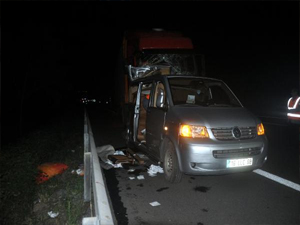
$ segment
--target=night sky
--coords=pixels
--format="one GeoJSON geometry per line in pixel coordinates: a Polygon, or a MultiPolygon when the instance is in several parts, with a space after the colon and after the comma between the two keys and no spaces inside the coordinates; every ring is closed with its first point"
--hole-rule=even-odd
{"type": "Polygon", "coordinates": [[[207,76],[222,79],[228,84],[243,104],[256,114],[264,115],[283,116],[287,100],[293,87],[299,88],[299,4],[295,2],[284,3],[280,2],[244,2],[243,4],[231,2],[213,2],[184,4],[180,3],[156,4],[148,2],[144,4],[131,4],[102,2],[98,4],[94,2],[70,2],[70,4],[46,4],[18,7],[2,3],[1,11],[2,17],[2,47],[3,51],[2,76],[2,119],[2,140],[9,135],[3,136],[3,130],[10,128],[9,136],[13,136],[18,130],[18,118],[20,114],[20,102],[23,102],[23,112],[24,120],[36,121],[47,120],[49,112],[62,110],[71,106],[76,100],[76,91],[85,90],[97,98],[113,96],[114,91],[114,79],[118,56],[122,41],[123,32],[128,29],[148,29],[159,27],[164,29],[181,31],[193,41],[196,51],[205,55],[207,76]]]}

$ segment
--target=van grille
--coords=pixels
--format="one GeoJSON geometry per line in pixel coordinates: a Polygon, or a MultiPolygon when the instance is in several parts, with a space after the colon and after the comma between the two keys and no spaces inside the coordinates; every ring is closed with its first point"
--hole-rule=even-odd
{"type": "MultiPolygon", "coordinates": [[[[232,133],[233,128],[214,128],[210,129],[212,130],[214,137],[218,140],[234,140],[235,138],[232,133]]],[[[256,137],[256,127],[239,127],[239,128],[241,132],[241,137],[238,139],[252,139],[256,137]]]]}
{"type": "Polygon", "coordinates": [[[259,155],[261,152],[261,147],[256,147],[252,148],[237,149],[231,150],[214,150],[213,153],[213,157],[216,158],[240,158],[252,156],[259,155]]]}

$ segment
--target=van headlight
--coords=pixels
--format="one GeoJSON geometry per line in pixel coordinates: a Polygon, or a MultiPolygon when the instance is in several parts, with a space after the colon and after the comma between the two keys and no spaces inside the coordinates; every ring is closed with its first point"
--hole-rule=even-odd
{"type": "Polygon", "coordinates": [[[209,136],[207,129],[205,126],[200,126],[188,125],[182,124],[184,125],[180,125],[180,136],[184,137],[201,138],[208,138],[209,136]]]}
{"type": "Polygon", "coordinates": [[[257,135],[264,135],[265,134],[264,127],[262,123],[261,123],[257,125],[257,135]]]}

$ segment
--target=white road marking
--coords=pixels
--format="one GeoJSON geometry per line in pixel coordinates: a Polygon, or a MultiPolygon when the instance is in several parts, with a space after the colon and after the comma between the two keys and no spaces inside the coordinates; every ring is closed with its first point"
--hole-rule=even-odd
{"type": "Polygon", "coordinates": [[[259,169],[254,170],[253,172],[265,177],[272,180],[284,185],[293,189],[300,192],[300,185],[285,179],[280,177],[267,172],[259,169]]]}

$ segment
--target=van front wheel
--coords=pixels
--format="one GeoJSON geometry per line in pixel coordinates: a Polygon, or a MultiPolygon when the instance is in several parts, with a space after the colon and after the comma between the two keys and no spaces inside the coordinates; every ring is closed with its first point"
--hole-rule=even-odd
{"type": "Polygon", "coordinates": [[[168,181],[172,183],[179,183],[181,180],[182,176],[182,172],[180,171],[177,154],[176,153],[174,145],[168,140],[164,147],[164,158],[163,163],[165,178],[168,181]]]}

